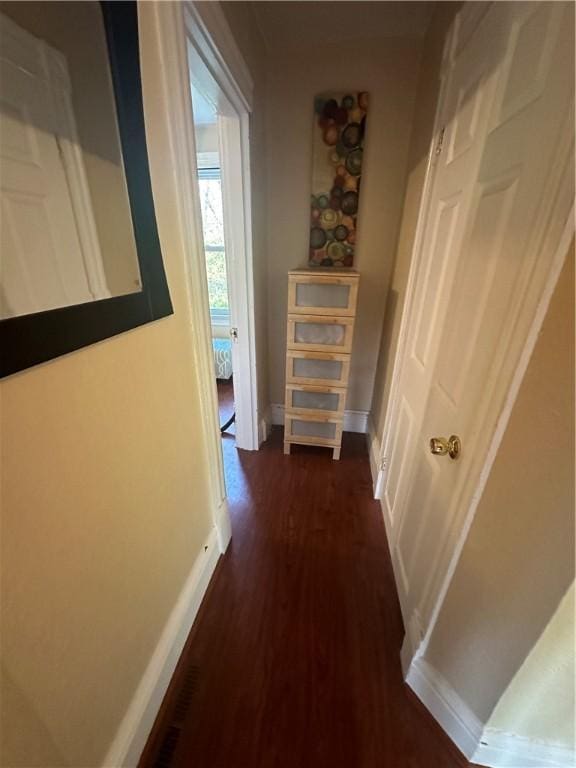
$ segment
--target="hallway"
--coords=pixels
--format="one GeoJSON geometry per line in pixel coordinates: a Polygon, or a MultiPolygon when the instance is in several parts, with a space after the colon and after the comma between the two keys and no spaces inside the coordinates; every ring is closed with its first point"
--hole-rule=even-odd
{"type": "Polygon", "coordinates": [[[341,462],[333,462],[329,451],[296,446],[291,457],[282,455],[282,431],[278,427],[259,453],[238,452],[225,442],[227,482],[234,533],[229,549],[220,562],[195,623],[171,687],[164,712],[142,761],[143,766],[218,768],[458,768],[469,765],[402,681],[399,656],[403,632],[379,504],[372,499],[370,472],[364,434],[345,434],[341,462]]]}

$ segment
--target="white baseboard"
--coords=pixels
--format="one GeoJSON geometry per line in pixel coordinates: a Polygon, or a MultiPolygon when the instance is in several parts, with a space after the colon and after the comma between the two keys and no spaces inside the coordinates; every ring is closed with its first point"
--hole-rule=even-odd
{"type": "Polygon", "coordinates": [[[491,768],[573,768],[576,764],[576,756],[574,750],[566,746],[531,739],[485,726],[482,723],[440,673],[421,657],[416,657],[410,664],[406,677],[406,681],[447,734],[469,760],[473,763],[491,768]]]}
{"type": "Polygon", "coordinates": [[[225,553],[232,536],[231,521],[228,505],[228,501],[226,497],[221,501],[216,512],[215,521],[218,545],[221,554],[225,553]]]}
{"type": "Polygon", "coordinates": [[[465,756],[470,759],[476,750],[482,735],[483,725],[480,721],[444,678],[428,663],[422,658],[418,658],[412,661],[407,674],[406,681],[419,698],[465,756]]]}
{"type": "Polygon", "coordinates": [[[483,731],[478,747],[471,758],[474,763],[492,768],[573,768],[576,764],[576,754],[572,748],[547,742],[537,741],[488,727],[483,731]]]}
{"type": "Polygon", "coordinates": [[[217,531],[213,528],[194,564],[178,597],[175,605],[165,625],[159,640],[111,745],[102,763],[102,768],[133,768],[137,765],[147,740],[177,663],[219,558],[220,550],[217,531]]]}
{"type": "MultiPolygon", "coordinates": [[[[368,431],[368,423],[369,411],[347,410],[344,412],[343,429],[345,431],[366,434],[368,431]]],[[[274,425],[284,425],[284,404],[271,404],[270,408],[271,414],[271,423],[274,425]]]]}
{"type": "Polygon", "coordinates": [[[263,413],[263,414],[259,420],[259,446],[266,441],[269,437],[272,424],[272,419],[270,407],[268,407],[263,413]]]}
{"type": "Polygon", "coordinates": [[[370,412],[367,421],[367,437],[371,472],[373,484],[373,493],[375,499],[380,499],[381,495],[383,479],[383,472],[381,466],[382,462],[381,457],[381,444],[376,432],[376,429],[370,412]]]}
{"type": "MultiPolygon", "coordinates": [[[[416,608],[409,616],[403,616],[405,627],[405,634],[401,650],[401,663],[404,676],[407,678],[412,664],[418,657],[423,635],[421,620],[419,612],[416,608]]],[[[399,596],[402,593],[398,592],[399,596]]]]}
{"type": "Polygon", "coordinates": [[[271,425],[284,425],[284,405],[280,404],[270,404],[270,411],[271,425]]]}

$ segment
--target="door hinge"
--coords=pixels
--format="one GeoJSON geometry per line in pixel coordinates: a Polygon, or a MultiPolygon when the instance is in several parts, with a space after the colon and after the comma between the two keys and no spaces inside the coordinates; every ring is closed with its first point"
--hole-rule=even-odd
{"type": "Polygon", "coordinates": [[[435,150],[435,155],[438,156],[441,154],[442,150],[445,130],[445,126],[439,132],[437,144],[435,150]]]}
{"type": "Polygon", "coordinates": [[[379,466],[380,471],[384,471],[387,469],[388,463],[387,457],[381,457],[380,462],[380,468],[379,466]]]}
{"type": "Polygon", "coordinates": [[[235,327],[231,327],[229,331],[230,336],[234,342],[238,342],[238,329],[235,327]]]}

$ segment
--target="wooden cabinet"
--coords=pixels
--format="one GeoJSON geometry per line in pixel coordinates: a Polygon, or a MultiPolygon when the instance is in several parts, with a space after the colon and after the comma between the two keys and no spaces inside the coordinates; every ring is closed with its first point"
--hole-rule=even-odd
{"type": "Polygon", "coordinates": [[[339,459],[355,317],[356,312],[359,276],[354,270],[299,269],[288,272],[288,312],[284,452],[288,454],[292,443],[319,445],[333,448],[333,459],[339,459]]]}

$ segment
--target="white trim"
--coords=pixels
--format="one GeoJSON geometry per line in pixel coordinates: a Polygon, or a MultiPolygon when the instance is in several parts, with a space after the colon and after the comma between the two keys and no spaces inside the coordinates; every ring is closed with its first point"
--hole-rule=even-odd
{"type": "Polygon", "coordinates": [[[363,410],[351,410],[347,409],[344,413],[343,428],[344,431],[365,434],[368,432],[368,423],[369,411],[363,410]]]}
{"type": "Polygon", "coordinates": [[[248,69],[236,44],[223,12],[217,3],[185,3],[184,12],[190,77],[206,98],[214,103],[219,115],[218,120],[225,236],[225,247],[230,305],[230,326],[237,328],[237,339],[232,348],[233,368],[235,375],[236,443],[238,449],[257,450],[259,446],[255,320],[254,313],[254,287],[252,246],[249,114],[252,107],[253,84],[248,69]]]}
{"type": "Polygon", "coordinates": [[[259,442],[260,445],[266,441],[270,435],[272,424],[272,419],[271,410],[269,405],[266,410],[260,419],[259,442]]]}
{"type": "Polygon", "coordinates": [[[222,188],[224,219],[225,247],[230,313],[229,324],[238,331],[232,339],[232,358],[235,377],[234,384],[236,444],[239,449],[258,450],[257,380],[255,345],[254,290],[251,220],[248,113],[231,117],[219,116],[218,122],[222,170],[222,188]]]}
{"type": "Polygon", "coordinates": [[[419,611],[416,608],[409,616],[405,616],[404,605],[400,600],[405,628],[405,633],[400,653],[402,670],[406,678],[408,675],[411,665],[421,654],[417,653],[423,637],[422,625],[419,611]]]}
{"type": "Polygon", "coordinates": [[[406,682],[466,757],[470,759],[475,752],[480,741],[483,728],[483,724],[458,695],[446,680],[428,663],[420,658],[413,662],[408,671],[406,682]]]}
{"type": "Polygon", "coordinates": [[[472,761],[476,764],[498,768],[573,768],[576,763],[576,755],[574,750],[569,747],[548,742],[534,740],[511,733],[507,733],[494,728],[486,727],[483,732],[478,746],[472,757],[472,761]]]}
{"type": "Polygon", "coordinates": [[[382,491],[384,475],[381,454],[381,444],[376,431],[371,412],[369,412],[367,420],[367,435],[370,466],[373,484],[373,494],[375,499],[380,499],[382,491]]]}
{"type": "Polygon", "coordinates": [[[575,764],[575,751],[566,746],[532,739],[485,726],[460,697],[449,683],[431,664],[420,657],[412,661],[406,673],[406,682],[456,745],[472,763],[493,768],[573,768],[575,764]]]}
{"type": "MultiPolygon", "coordinates": [[[[343,430],[349,432],[354,432],[364,434],[368,434],[368,424],[369,412],[361,410],[345,410],[343,422],[343,430]]],[[[270,404],[271,421],[272,425],[284,425],[284,404],[270,404]]]]}
{"type": "MultiPolygon", "coordinates": [[[[173,182],[177,190],[176,198],[182,249],[187,257],[185,263],[190,329],[193,342],[191,346],[192,362],[197,379],[201,403],[202,433],[200,437],[206,451],[211,509],[221,551],[225,551],[231,536],[231,525],[227,506],[221,441],[218,417],[216,384],[214,373],[211,326],[206,286],[206,268],[203,244],[200,208],[197,186],[194,182],[196,175],[194,133],[191,119],[192,109],[186,46],[186,36],[181,4],[173,3],[143,3],[138,6],[139,20],[154,27],[154,36],[158,43],[157,61],[161,62],[162,78],[161,95],[169,139],[170,162],[165,165],[173,170],[173,182]]],[[[148,142],[154,143],[154,133],[148,132],[148,142]]],[[[144,111],[146,119],[146,89],[144,89],[144,111]]],[[[152,186],[154,192],[154,179],[152,173],[152,186]]]]}
{"type": "Polygon", "coordinates": [[[250,73],[219,3],[202,2],[186,2],[185,20],[189,39],[193,40],[196,49],[203,59],[206,65],[226,95],[230,99],[239,114],[252,111],[254,84],[250,73]]]}
{"type": "Polygon", "coordinates": [[[137,766],[185,643],[220,556],[216,529],[213,527],[189,573],[166,623],[142,677],[110,747],[102,763],[102,768],[129,768],[137,766]]]}

